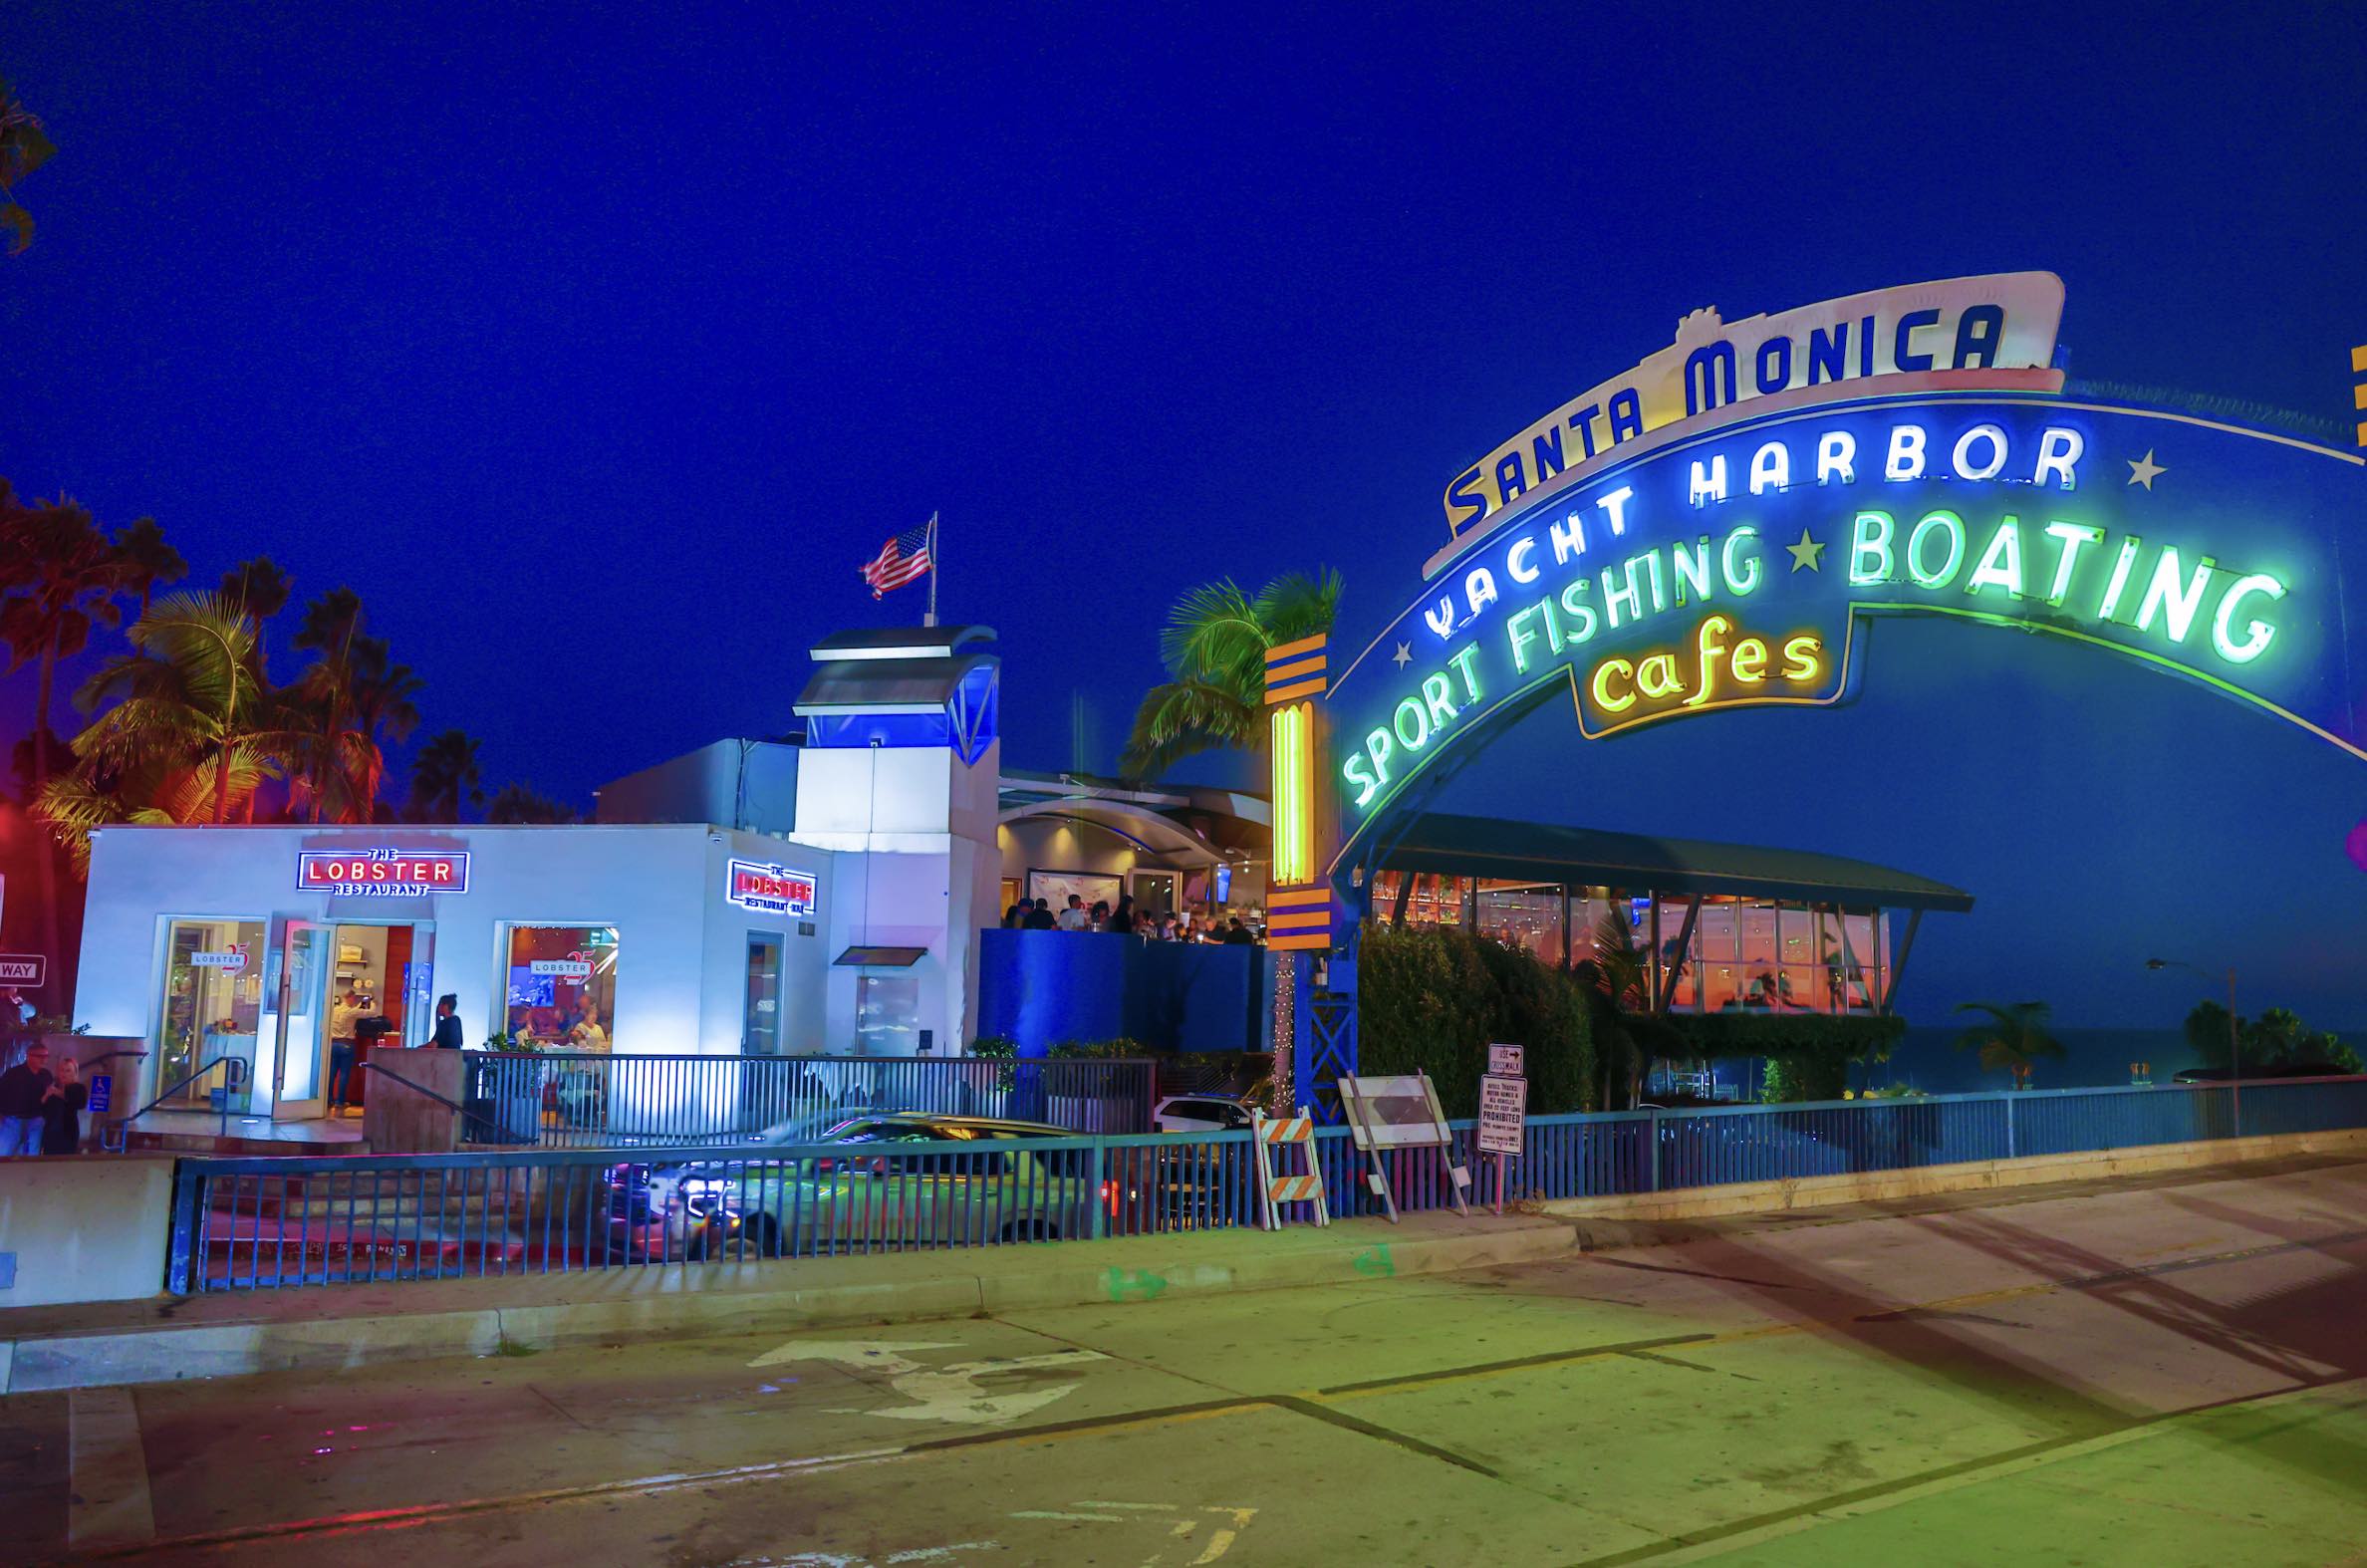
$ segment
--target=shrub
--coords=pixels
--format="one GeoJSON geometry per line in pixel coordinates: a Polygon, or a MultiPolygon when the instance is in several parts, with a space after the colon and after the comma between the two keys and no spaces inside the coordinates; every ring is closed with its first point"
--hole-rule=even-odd
{"type": "Polygon", "coordinates": [[[1523,1045],[1532,1115],[1591,1109],[1594,1057],[1585,1003],[1576,980],[1517,949],[1454,927],[1395,928],[1376,925],[1363,934],[1358,964],[1360,1066],[1371,1075],[1428,1072],[1450,1119],[1473,1117],[1489,1042],[1523,1045]]]}
{"type": "Polygon", "coordinates": [[[1841,1015],[1814,1013],[1718,1013],[1704,1015],[1672,1014],[1669,1019],[1701,1058],[1759,1056],[1767,1059],[1765,1085],[1759,1098],[1768,1102],[1839,1100],[1852,1061],[1886,1062],[1906,1028],[1904,1019],[1893,1016],[1841,1015]]]}

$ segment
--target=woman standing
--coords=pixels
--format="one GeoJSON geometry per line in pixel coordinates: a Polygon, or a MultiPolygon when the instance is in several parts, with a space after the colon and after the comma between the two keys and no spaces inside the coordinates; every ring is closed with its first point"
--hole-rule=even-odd
{"type": "Polygon", "coordinates": [[[45,1156],[73,1155],[79,1153],[80,1115],[89,1102],[89,1089],[79,1082],[79,1063],[73,1055],[65,1054],[58,1061],[55,1080],[50,1086],[42,1103],[44,1129],[40,1153],[45,1156]]]}

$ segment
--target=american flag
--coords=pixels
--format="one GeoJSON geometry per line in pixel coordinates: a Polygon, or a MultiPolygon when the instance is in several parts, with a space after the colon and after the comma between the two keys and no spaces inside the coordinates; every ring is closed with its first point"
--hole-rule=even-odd
{"type": "Polygon", "coordinates": [[[861,575],[872,588],[875,600],[882,598],[886,592],[899,588],[928,573],[931,569],[933,523],[903,532],[887,541],[875,558],[863,566],[861,575]]]}

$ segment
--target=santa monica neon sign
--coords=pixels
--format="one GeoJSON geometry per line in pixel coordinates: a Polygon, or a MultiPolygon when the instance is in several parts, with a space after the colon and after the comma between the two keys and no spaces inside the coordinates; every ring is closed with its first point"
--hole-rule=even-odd
{"type": "Polygon", "coordinates": [[[2366,565],[2367,474],[2358,456],[2183,413],[2068,398],[2035,385],[2042,373],[2010,367],[1786,388],[1750,401],[1717,403],[1513,495],[1428,564],[1428,586],[1339,674],[1324,697],[1338,832],[1329,865],[1341,870],[1367,827],[1442,760],[1565,689],[1586,737],[1746,705],[1839,703],[1854,693],[1864,658],[1860,627],[1869,617],[1937,614],[2103,647],[2261,707],[2367,758],[2367,647],[2347,629],[2337,586],[2366,565]]]}

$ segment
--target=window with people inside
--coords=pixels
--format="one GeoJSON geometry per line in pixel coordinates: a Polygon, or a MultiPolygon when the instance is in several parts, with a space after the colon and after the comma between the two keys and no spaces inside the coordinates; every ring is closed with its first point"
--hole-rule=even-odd
{"type": "Polygon", "coordinates": [[[1704,896],[1688,929],[1692,896],[1629,895],[1623,891],[1421,874],[1382,873],[1374,880],[1373,919],[1410,925],[1466,925],[1552,964],[1584,962],[1603,941],[1626,940],[1645,960],[1657,992],[1666,992],[1672,1010],[1685,1013],[1872,1012],[1880,1007],[1888,976],[1888,921],[1879,912],[1721,896],[1704,896]]]}
{"type": "Polygon", "coordinates": [[[503,1030],[512,1049],[604,1055],[615,1050],[615,997],[619,951],[618,928],[612,925],[512,924],[504,932],[507,978],[503,1030]]]}

